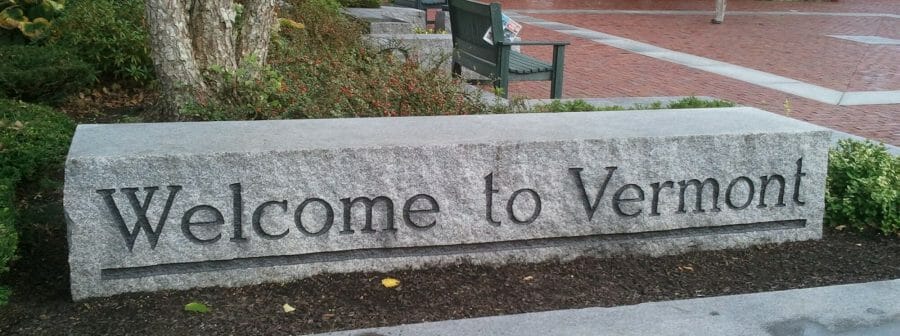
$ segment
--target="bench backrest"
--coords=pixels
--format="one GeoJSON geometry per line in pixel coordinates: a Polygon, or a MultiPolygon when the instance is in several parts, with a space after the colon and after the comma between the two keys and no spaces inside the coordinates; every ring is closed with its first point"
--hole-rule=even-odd
{"type": "Polygon", "coordinates": [[[449,8],[453,39],[454,53],[456,60],[464,66],[482,74],[497,72],[497,64],[501,62],[503,52],[508,53],[509,48],[499,48],[499,42],[503,42],[504,34],[502,24],[500,3],[487,4],[464,0],[449,0],[449,8]],[[483,38],[488,29],[492,29],[493,45],[486,42],[483,38]]]}
{"type": "Polygon", "coordinates": [[[399,6],[414,8],[420,9],[424,9],[427,7],[439,7],[447,2],[444,0],[394,0],[394,5],[399,6]]]}

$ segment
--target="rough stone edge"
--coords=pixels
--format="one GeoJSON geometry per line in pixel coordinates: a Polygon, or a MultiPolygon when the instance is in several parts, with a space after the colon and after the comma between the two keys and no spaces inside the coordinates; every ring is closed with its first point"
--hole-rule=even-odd
{"type": "MultiPolygon", "coordinates": [[[[594,106],[608,107],[617,105],[627,109],[635,107],[637,105],[646,105],[656,102],[660,102],[666,104],[690,97],[688,96],[660,96],[658,97],[623,97],[601,98],[573,98],[559,99],[559,101],[565,102],[578,100],[582,100],[594,106]]],[[[900,147],[895,146],[884,142],[859,136],[818,125],[831,131],[831,147],[834,148],[840,140],[849,139],[860,141],[870,141],[875,143],[884,145],[888,152],[895,156],[900,156],[900,147]]],[[[529,99],[524,101],[526,106],[530,109],[537,105],[548,104],[555,99],[529,99]]],[[[693,96],[697,98],[707,100],[714,100],[719,98],[707,96],[693,96]]],[[[485,91],[485,96],[493,96],[493,94],[485,91]]],[[[508,105],[508,101],[504,99],[501,102],[508,105]]],[[[739,104],[735,104],[736,107],[743,106],[739,104]]]]}

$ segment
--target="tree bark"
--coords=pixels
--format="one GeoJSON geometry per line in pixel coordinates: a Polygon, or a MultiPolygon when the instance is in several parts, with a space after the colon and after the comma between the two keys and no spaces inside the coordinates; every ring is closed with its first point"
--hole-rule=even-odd
{"type": "Polygon", "coordinates": [[[216,99],[214,83],[206,83],[202,72],[214,66],[222,67],[225,71],[232,71],[253,55],[254,65],[247,70],[258,70],[266,63],[270,36],[273,26],[277,23],[275,13],[277,0],[246,0],[240,31],[235,32],[235,12],[233,0],[146,0],[146,18],[150,32],[151,55],[162,92],[160,108],[160,118],[168,120],[179,120],[179,112],[190,102],[205,103],[211,99],[216,99]]]}
{"type": "Polygon", "coordinates": [[[208,98],[208,89],[204,82],[194,57],[188,26],[187,12],[181,0],[146,0],[146,16],[149,30],[151,53],[155,71],[162,88],[161,115],[167,119],[175,119],[180,109],[187,103],[195,99],[201,100],[208,98]]]}
{"type": "Polygon", "coordinates": [[[237,59],[235,53],[235,36],[234,27],[235,15],[234,4],[232,0],[194,0],[190,13],[190,19],[189,24],[195,58],[198,66],[201,70],[205,70],[214,65],[220,66],[227,70],[234,70],[237,66],[237,59]]]}
{"type": "Polygon", "coordinates": [[[241,62],[247,62],[251,55],[255,55],[255,66],[261,66],[266,64],[270,37],[271,32],[276,24],[276,0],[249,0],[245,2],[243,20],[240,30],[240,41],[238,53],[241,62]]]}

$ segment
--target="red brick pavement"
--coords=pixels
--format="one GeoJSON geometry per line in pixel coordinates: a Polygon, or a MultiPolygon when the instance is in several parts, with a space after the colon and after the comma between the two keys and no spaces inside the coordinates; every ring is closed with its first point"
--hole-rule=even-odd
{"type": "MultiPolygon", "coordinates": [[[[875,35],[900,39],[900,20],[879,17],[740,15],[727,16],[724,25],[710,25],[707,16],[696,15],[552,14],[528,14],[537,17],[590,29],[784,76],[841,91],[900,90],[900,50],[895,46],[874,46],[831,38],[824,35],[875,35]]],[[[569,40],[574,43],[567,49],[564,96],[574,98],[703,95],[716,97],[759,108],[861,136],[900,146],[900,104],[888,105],[841,106],[825,104],[710,73],[647,57],[527,24],[522,34],[525,39],[569,40]]],[[[744,0],[728,0],[728,11],[786,11],[900,14],[900,0],[841,0],[837,2],[791,2],[744,0]]],[[[713,0],[612,0],[577,1],[501,0],[505,9],[626,9],[649,10],[713,10],[713,0]]],[[[511,85],[510,95],[545,99],[549,94],[549,82],[518,82],[511,85]]],[[[546,60],[550,60],[550,48],[528,47],[525,52],[546,60]]]]}
{"type": "MultiPolygon", "coordinates": [[[[495,0],[501,3],[504,9],[593,9],[616,10],[706,10],[710,11],[714,10],[714,0],[495,0]]],[[[900,1],[894,0],[849,0],[827,1],[773,1],[751,0],[727,0],[727,11],[784,11],[795,10],[808,12],[881,13],[887,13],[900,14],[900,1]]]]}
{"type": "Polygon", "coordinates": [[[709,16],[679,15],[596,15],[530,15],[537,18],[574,25],[579,27],[632,39],[669,49],[709,58],[779,75],[841,91],[865,91],[900,90],[900,46],[872,45],[835,38],[826,35],[872,35],[900,39],[900,19],[868,17],[788,16],[758,15],[729,17],[724,25],[709,25],[709,16]]]}
{"type": "MultiPolygon", "coordinates": [[[[716,97],[790,116],[802,120],[895,145],[900,145],[900,105],[837,106],[821,103],[706,72],[643,56],[527,24],[523,32],[526,39],[537,39],[568,40],[573,42],[566,54],[564,96],[574,98],[703,95],[716,97]],[[790,106],[790,114],[785,107],[786,100],[790,106]]],[[[514,82],[509,89],[512,96],[522,95],[532,98],[546,98],[549,94],[549,82],[514,82]]],[[[546,60],[550,60],[550,48],[527,47],[524,52],[546,60]]]]}

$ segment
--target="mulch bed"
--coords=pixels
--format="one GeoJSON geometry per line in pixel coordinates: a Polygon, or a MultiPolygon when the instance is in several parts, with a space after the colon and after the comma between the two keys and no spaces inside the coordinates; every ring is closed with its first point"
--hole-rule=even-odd
{"type": "Polygon", "coordinates": [[[516,264],[499,267],[464,265],[441,268],[377,273],[326,274],[285,284],[271,284],[233,288],[211,288],[150,293],[127,294],[75,303],[69,298],[65,248],[51,248],[26,257],[34,262],[13,271],[15,291],[10,303],[0,309],[0,334],[78,334],[89,335],[112,334],[298,334],[463,318],[574,308],[626,305],[648,302],[864,282],[900,278],[900,238],[868,238],[841,232],[827,232],[824,240],[761,246],[750,249],[696,252],[675,256],[657,257],[581,258],[567,263],[516,264]],[[184,311],[184,305],[195,300],[210,306],[210,312],[203,314],[184,311]],[[391,289],[383,287],[380,280],[388,275],[402,281],[399,287],[391,289]],[[282,309],[286,302],[297,310],[286,314],[282,309]]]}

